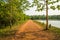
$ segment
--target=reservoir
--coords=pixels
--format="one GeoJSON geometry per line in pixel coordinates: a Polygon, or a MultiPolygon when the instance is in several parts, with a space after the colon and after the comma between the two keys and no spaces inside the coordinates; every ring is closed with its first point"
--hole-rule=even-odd
{"type": "MultiPolygon", "coordinates": [[[[48,20],[48,24],[52,24],[50,25],[60,28],[60,20],[48,20]]],[[[41,22],[46,24],[46,20],[37,20],[35,21],[41,22]]]]}

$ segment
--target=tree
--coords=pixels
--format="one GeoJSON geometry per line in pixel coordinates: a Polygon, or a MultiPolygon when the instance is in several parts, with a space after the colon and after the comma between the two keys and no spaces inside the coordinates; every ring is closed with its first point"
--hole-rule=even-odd
{"type": "Polygon", "coordinates": [[[25,9],[26,11],[29,7],[29,3],[30,4],[27,0],[0,0],[0,23],[1,27],[2,25],[6,26],[10,26],[10,27],[15,23],[18,21],[20,21],[24,19],[23,15],[24,16],[27,16],[23,14],[25,9]]]}
{"type": "Polygon", "coordinates": [[[58,6],[56,7],[52,5],[55,3],[60,1],[60,0],[54,0],[56,1],[52,0],[34,0],[32,5],[35,6],[37,6],[37,10],[35,11],[43,11],[41,10],[46,9],[46,30],[48,30],[48,9],[50,8],[54,10],[57,8],[58,8],[59,11],[60,9],[60,5],[56,5],[58,6]],[[49,5],[52,4],[49,8],[48,5],[49,5]],[[44,2],[44,3],[43,4],[43,2],[44,2]]]}
{"type": "Polygon", "coordinates": [[[46,0],[46,30],[48,30],[48,0],[46,0]]]}

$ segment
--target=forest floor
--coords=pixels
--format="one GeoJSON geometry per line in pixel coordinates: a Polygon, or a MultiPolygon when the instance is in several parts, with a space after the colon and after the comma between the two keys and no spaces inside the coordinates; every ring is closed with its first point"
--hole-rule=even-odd
{"type": "Polygon", "coordinates": [[[35,22],[31,20],[28,20],[28,21],[19,27],[17,31],[14,35],[7,37],[9,36],[5,37],[1,37],[4,39],[0,39],[1,40],[55,40],[55,36],[51,31],[47,31],[43,30],[43,27],[39,25],[35,22]]]}

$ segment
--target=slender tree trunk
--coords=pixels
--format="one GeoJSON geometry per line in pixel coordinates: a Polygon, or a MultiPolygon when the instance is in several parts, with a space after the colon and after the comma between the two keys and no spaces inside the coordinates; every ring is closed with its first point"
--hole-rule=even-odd
{"type": "Polygon", "coordinates": [[[12,24],[10,19],[10,29],[12,25],[12,24]]]}
{"type": "Polygon", "coordinates": [[[46,0],[46,30],[48,30],[48,0],[46,0]]]}

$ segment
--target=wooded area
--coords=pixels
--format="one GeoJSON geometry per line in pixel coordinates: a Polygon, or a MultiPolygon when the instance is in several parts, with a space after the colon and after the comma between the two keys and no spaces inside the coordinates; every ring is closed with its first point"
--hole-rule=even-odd
{"type": "Polygon", "coordinates": [[[3,26],[7,27],[5,26],[10,26],[11,28],[11,26],[19,21],[22,21],[27,19],[30,18],[26,15],[24,14],[26,13],[22,12],[28,8],[24,8],[24,7],[28,7],[28,3],[29,4],[26,0],[25,1],[19,0],[0,0],[0,28],[5,27],[3,26]],[[26,5],[23,5],[24,4],[26,5]]]}
{"type": "MultiPolygon", "coordinates": [[[[33,15],[35,16],[30,16],[30,19],[35,20],[46,20],[46,16],[44,15],[33,15]]],[[[51,20],[60,20],[60,15],[52,15],[48,16],[48,19],[51,20]]]]}

